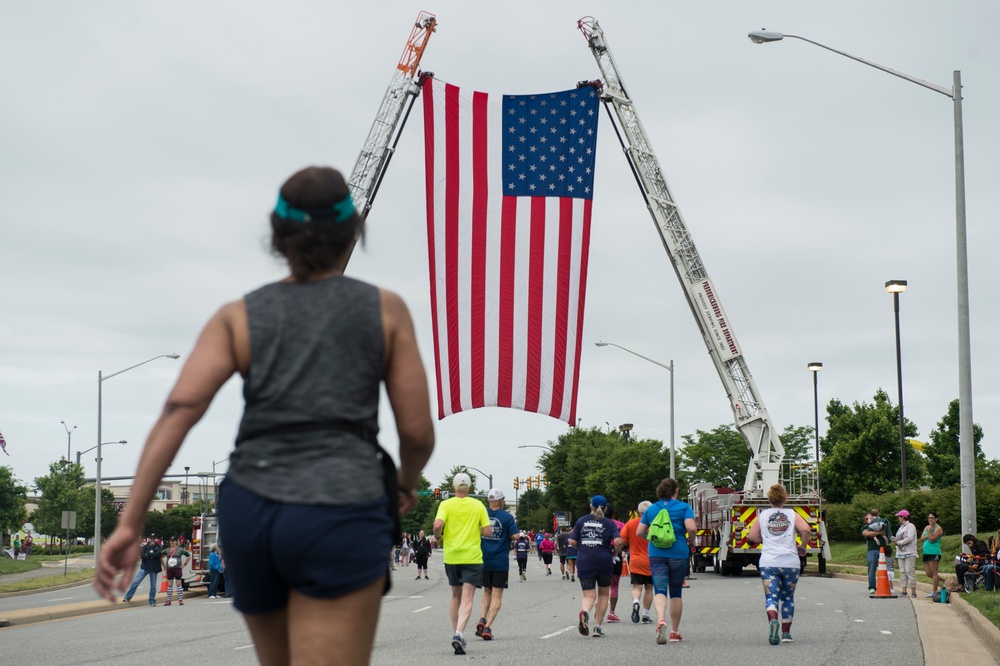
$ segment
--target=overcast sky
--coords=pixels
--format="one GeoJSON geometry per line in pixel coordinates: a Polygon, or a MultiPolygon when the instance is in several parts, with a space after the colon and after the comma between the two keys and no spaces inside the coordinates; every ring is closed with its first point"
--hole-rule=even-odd
{"type": "MultiPolygon", "coordinates": [[[[0,11],[0,211],[0,425],[16,477],[30,483],[68,450],[63,421],[74,429],[71,454],[97,444],[98,370],[108,375],[160,354],[179,353],[181,360],[160,359],[103,382],[103,441],[128,440],[104,451],[104,476],[131,476],[143,442],[204,323],[220,305],[286,273],[266,251],[267,217],[281,181],[303,165],[324,163],[350,173],[420,8],[438,15],[422,68],[451,83],[487,92],[533,93],[563,90],[600,74],[576,20],[596,15],[776,427],[813,424],[813,384],[806,363],[820,360],[819,400],[870,401],[880,386],[897,402],[893,307],[883,283],[892,278],[910,281],[901,301],[904,409],[925,440],[958,392],[953,105],[949,98],[798,40],[755,46],[746,32],[763,28],[802,36],[949,88],[961,69],[964,89],[974,420],[983,426],[986,456],[1000,458],[1000,394],[988,379],[998,373],[989,342],[1000,324],[997,306],[1000,115],[1000,4],[984,2],[888,1],[803,2],[506,2],[501,6],[463,1],[350,3],[292,0],[286,2],[6,3],[0,11]]],[[[583,427],[633,424],[636,437],[669,440],[668,371],[595,341],[610,341],[666,364],[675,361],[676,437],[733,422],[728,400],[606,116],[600,125],[578,416],[583,427]]],[[[422,116],[417,104],[369,218],[367,246],[355,252],[348,273],[401,293],[411,307],[429,377],[433,363],[425,232],[422,116]]],[[[537,448],[565,433],[567,424],[540,415],[492,408],[462,413],[437,423],[437,449],[424,473],[436,485],[453,465],[476,466],[512,497],[512,478],[536,473],[537,448]]],[[[229,455],[242,406],[240,380],[233,378],[186,441],[169,473],[206,472],[229,455]]],[[[391,413],[384,401],[382,444],[397,449],[391,413]]],[[[82,456],[88,477],[95,473],[93,451],[82,456]]]]}

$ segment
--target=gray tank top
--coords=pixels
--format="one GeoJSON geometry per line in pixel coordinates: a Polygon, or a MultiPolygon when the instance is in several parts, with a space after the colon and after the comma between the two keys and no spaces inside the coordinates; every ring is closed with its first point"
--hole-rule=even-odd
{"type": "Polygon", "coordinates": [[[348,423],[377,435],[380,384],[383,377],[384,347],[379,293],[376,287],[348,277],[338,276],[315,282],[267,284],[245,296],[251,344],[251,367],[244,384],[245,407],[228,473],[232,480],[266,498],[288,503],[334,505],[372,501],[385,495],[384,476],[375,446],[358,433],[335,424],[348,423]]]}

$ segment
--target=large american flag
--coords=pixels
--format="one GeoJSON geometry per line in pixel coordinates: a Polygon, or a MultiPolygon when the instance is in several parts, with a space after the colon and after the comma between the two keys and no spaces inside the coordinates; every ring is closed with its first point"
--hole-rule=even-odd
{"type": "Polygon", "coordinates": [[[507,407],[545,414],[575,424],[588,259],[599,99],[593,87],[536,95],[498,95],[467,91],[428,77],[423,83],[429,264],[439,418],[483,406],[507,407]]]}

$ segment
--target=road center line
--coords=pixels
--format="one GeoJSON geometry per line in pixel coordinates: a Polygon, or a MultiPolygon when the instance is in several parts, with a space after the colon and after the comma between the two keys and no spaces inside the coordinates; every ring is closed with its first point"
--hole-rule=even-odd
{"type": "Polygon", "coordinates": [[[426,606],[412,611],[412,613],[416,613],[421,612],[429,609],[433,607],[431,606],[426,606]]]}
{"type": "Polygon", "coordinates": [[[891,631],[885,630],[881,630],[880,633],[887,635],[891,635],[892,633],[891,631]]]}
{"type": "Polygon", "coordinates": [[[251,645],[243,646],[234,648],[234,650],[242,650],[252,648],[255,646],[252,643],[251,645]]]}
{"type": "Polygon", "coordinates": [[[554,637],[571,630],[577,628],[574,624],[570,626],[565,628],[561,630],[545,635],[541,636],[540,639],[546,639],[554,637]]]}

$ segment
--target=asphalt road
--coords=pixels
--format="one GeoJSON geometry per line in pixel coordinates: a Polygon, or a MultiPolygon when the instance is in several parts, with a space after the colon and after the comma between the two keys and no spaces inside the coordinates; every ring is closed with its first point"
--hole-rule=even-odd
{"type": "MultiPolygon", "coordinates": [[[[384,601],[372,664],[436,663],[443,659],[537,666],[540,654],[557,663],[651,663],[669,660],[674,663],[712,665],[759,663],[800,665],[804,659],[830,665],[855,666],[860,663],[915,666],[925,663],[911,600],[870,600],[862,582],[807,577],[800,581],[796,597],[795,643],[769,646],[761,585],[750,569],[740,578],[698,574],[684,594],[683,642],[658,646],[650,625],[633,625],[628,618],[629,599],[627,579],[622,583],[621,624],[605,625],[607,636],[599,639],[581,637],[575,628],[581,593],[578,583],[562,582],[557,574],[547,578],[538,559],[529,559],[529,581],[512,583],[494,628],[495,641],[485,642],[472,635],[480,597],[468,633],[468,656],[453,657],[448,614],[449,592],[438,553],[430,565],[431,581],[414,581],[415,567],[397,569],[391,594],[384,601]]],[[[2,629],[4,662],[21,663],[40,653],[70,655],[76,664],[133,664],[141,658],[169,658],[183,663],[256,664],[249,634],[228,600],[199,597],[182,606],[122,609],[109,604],[109,613],[2,629]]],[[[48,594],[67,596],[68,590],[48,594]]]]}

